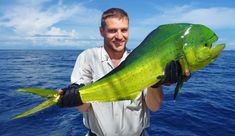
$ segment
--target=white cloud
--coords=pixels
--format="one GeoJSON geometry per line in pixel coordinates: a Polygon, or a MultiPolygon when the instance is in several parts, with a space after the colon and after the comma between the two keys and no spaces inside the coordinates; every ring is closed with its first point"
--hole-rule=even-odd
{"type": "Polygon", "coordinates": [[[69,31],[63,30],[60,28],[55,27],[51,27],[50,30],[49,30],[44,34],[51,36],[64,36],[68,37],[66,36],[72,37],[76,37],[78,35],[76,31],[77,30],[72,29],[74,30],[69,31]]]}
{"type": "Polygon", "coordinates": [[[220,7],[202,8],[194,8],[191,6],[184,5],[186,6],[178,6],[170,8],[158,9],[160,14],[158,14],[146,19],[141,23],[145,25],[150,25],[154,23],[162,24],[171,23],[198,23],[203,24],[216,29],[227,28],[235,28],[235,9],[231,8],[220,7]]]}
{"type": "Polygon", "coordinates": [[[93,30],[87,30],[81,29],[80,25],[84,27],[85,25],[92,27],[95,23],[93,22],[99,22],[101,12],[95,9],[91,9],[87,8],[80,4],[68,5],[64,4],[61,0],[56,4],[49,4],[52,0],[37,0],[39,1],[29,0],[31,1],[18,0],[15,4],[8,7],[1,11],[3,16],[0,16],[0,28],[2,27],[10,29],[15,33],[12,35],[4,36],[4,33],[0,33],[0,37],[4,38],[1,42],[5,41],[6,44],[24,43],[42,44],[53,45],[61,45],[72,44],[74,45],[80,43],[77,39],[86,37],[97,37],[97,34],[91,36],[93,30]],[[65,25],[60,22],[64,21],[65,25]],[[77,27],[73,25],[78,24],[77,27]],[[66,25],[67,22],[70,25],[66,25]],[[75,38],[76,40],[72,39],[75,38]]]}
{"type": "Polygon", "coordinates": [[[15,32],[19,35],[25,35],[27,36],[36,34],[41,33],[45,33],[52,26],[60,21],[64,20],[70,17],[75,13],[77,9],[75,9],[77,8],[71,9],[60,7],[55,8],[53,7],[43,12],[40,6],[30,5],[27,6],[23,4],[24,5],[16,5],[14,6],[10,9],[5,11],[4,15],[1,20],[9,20],[1,23],[0,22],[0,26],[10,27],[14,29],[15,32]]]}

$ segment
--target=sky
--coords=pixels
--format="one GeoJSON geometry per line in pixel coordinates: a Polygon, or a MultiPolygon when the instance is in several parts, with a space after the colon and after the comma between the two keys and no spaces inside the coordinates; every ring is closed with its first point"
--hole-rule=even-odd
{"type": "Polygon", "coordinates": [[[132,49],[139,45],[140,43],[149,33],[160,25],[172,23],[193,23],[206,25],[214,31],[218,35],[219,39],[217,43],[226,43],[226,50],[235,50],[235,0],[111,0],[31,0],[0,0],[0,49],[84,49],[94,47],[102,46],[102,38],[99,33],[100,19],[102,12],[113,7],[123,8],[129,15],[130,20],[129,24],[129,39],[127,47],[132,49]]]}

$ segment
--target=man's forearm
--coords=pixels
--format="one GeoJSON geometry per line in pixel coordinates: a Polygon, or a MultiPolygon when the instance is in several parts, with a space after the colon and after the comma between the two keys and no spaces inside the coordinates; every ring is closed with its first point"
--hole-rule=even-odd
{"type": "Polygon", "coordinates": [[[150,87],[148,88],[147,89],[147,93],[145,97],[146,103],[148,108],[152,111],[156,111],[160,108],[164,95],[162,91],[162,87],[154,88],[150,87]]]}
{"type": "Polygon", "coordinates": [[[87,112],[87,111],[89,108],[91,104],[89,103],[83,103],[85,104],[75,107],[81,112],[87,112]]]}

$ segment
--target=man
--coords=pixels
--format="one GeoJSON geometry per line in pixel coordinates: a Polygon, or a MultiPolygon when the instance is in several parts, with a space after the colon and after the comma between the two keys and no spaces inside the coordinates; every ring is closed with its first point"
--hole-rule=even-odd
{"type": "Polygon", "coordinates": [[[156,112],[159,108],[163,99],[163,93],[160,85],[166,83],[175,83],[178,75],[180,72],[180,66],[178,62],[172,62],[168,67],[167,73],[173,71],[170,69],[179,69],[174,73],[166,74],[169,80],[157,83],[153,86],[146,89],[141,92],[134,101],[128,100],[113,102],[101,102],[83,103],[76,91],[80,86],[82,84],[89,84],[96,81],[118,66],[126,58],[129,53],[126,48],[126,44],[128,40],[128,33],[129,19],[127,13],[121,9],[117,8],[111,8],[103,13],[101,21],[100,34],[104,39],[104,43],[103,47],[89,49],[81,53],[78,57],[71,76],[71,81],[73,84],[63,90],[63,94],[57,104],[61,107],[67,107],[76,106],[82,113],[83,111],[84,125],[90,130],[88,135],[92,136],[94,135],[103,136],[145,136],[148,134],[145,130],[149,125],[149,109],[156,112]]]}

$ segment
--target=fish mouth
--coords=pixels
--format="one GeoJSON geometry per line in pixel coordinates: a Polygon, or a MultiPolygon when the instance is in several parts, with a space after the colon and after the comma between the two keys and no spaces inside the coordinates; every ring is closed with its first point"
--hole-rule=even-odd
{"type": "Polygon", "coordinates": [[[211,49],[212,57],[213,58],[217,58],[221,52],[225,47],[225,44],[224,43],[220,44],[214,44],[217,42],[218,38],[215,34],[207,41],[207,42],[210,49],[211,49]]]}
{"type": "Polygon", "coordinates": [[[213,60],[214,59],[217,58],[225,47],[225,44],[218,44],[216,45],[212,45],[211,49],[212,55],[213,60]]]}

